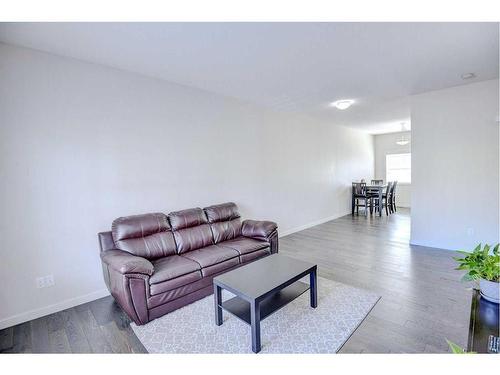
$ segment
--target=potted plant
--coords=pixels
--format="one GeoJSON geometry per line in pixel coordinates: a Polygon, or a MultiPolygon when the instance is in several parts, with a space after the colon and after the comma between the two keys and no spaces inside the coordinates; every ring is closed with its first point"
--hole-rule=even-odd
{"type": "Polygon", "coordinates": [[[475,281],[479,280],[479,284],[481,295],[487,300],[498,304],[500,302],[499,298],[500,290],[500,266],[499,243],[493,248],[486,244],[483,248],[480,243],[472,252],[460,251],[458,252],[465,255],[463,258],[454,258],[459,264],[456,270],[467,270],[467,271],[462,280],[465,281],[475,281]]]}

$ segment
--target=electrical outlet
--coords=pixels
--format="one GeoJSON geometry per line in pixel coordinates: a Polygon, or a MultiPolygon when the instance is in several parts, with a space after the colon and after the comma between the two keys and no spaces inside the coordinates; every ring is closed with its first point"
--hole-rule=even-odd
{"type": "Polygon", "coordinates": [[[38,288],[43,288],[50,287],[55,285],[54,277],[52,274],[47,276],[37,277],[35,280],[37,289],[38,288]]]}
{"type": "Polygon", "coordinates": [[[45,281],[44,277],[39,277],[35,279],[37,288],[44,288],[45,286],[45,281]]]}
{"type": "Polygon", "coordinates": [[[54,278],[54,277],[51,273],[51,275],[46,276],[46,287],[50,287],[55,285],[54,278]]]}

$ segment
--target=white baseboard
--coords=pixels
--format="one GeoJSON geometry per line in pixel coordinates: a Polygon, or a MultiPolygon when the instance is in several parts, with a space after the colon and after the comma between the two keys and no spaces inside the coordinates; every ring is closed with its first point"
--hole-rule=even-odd
{"type": "Polygon", "coordinates": [[[345,213],[338,214],[324,218],[305,224],[301,226],[286,230],[282,232],[279,231],[279,236],[280,238],[291,234],[297,232],[316,226],[324,223],[338,218],[349,214],[351,212],[349,211],[345,213]]]}
{"type": "Polygon", "coordinates": [[[455,248],[445,247],[443,247],[443,244],[430,243],[426,242],[419,241],[415,241],[411,239],[409,240],[410,245],[425,247],[439,250],[450,251],[454,252],[457,251],[455,248]]]}
{"type": "Polygon", "coordinates": [[[103,289],[88,294],[64,300],[55,304],[50,305],[18,314],[0,320],[0,330],[9,327],[28,321],[35,319],[60,311],[85,303],[104,297],[110,294],[107,289],[103,289]]]}

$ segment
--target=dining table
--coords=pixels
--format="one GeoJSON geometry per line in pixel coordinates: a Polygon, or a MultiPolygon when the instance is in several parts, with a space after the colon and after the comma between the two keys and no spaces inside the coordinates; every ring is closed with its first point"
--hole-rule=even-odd
{"type": "MultiPolygon", "coordinates": [[[[367,194],[378,194],[378,200],[379,216],[382,216],[382,199],[384,191],[387,187],[387,184],[368,185],[367,183],[366,188],[367,194]]],[[[355,203],[354,192],[352,192],[352,215],[354,215],[355,207],[355,203]]]]}

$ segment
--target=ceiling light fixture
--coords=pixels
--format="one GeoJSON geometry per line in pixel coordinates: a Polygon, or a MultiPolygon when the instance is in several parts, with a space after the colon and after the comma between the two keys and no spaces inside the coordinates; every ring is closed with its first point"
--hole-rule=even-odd
{"type": "Polygon", "coordinates": [[[344,110],[350,107],[354,102],[354,100],[346,99],[342,100],[338,100],[330,104],[340,110],[344,110]]]}
{"type": "MultiPolygon", "coordinates": [[[[403,146],[408,144],[410,142],[408,138],[407,139],[404,135],[400,135],[402,136],[396,140],[396,144],[403,146]]],[[[401,124],[401,132],[406,131],[405,123],[403,121],[401,124]]]]}
{"type": "Polygon", "coordinates": [[[464,81],[465,80],[471,79],[476,77],[477,76],[473,73],[465,73],[461,75],[461,77],[464,81]]]}

